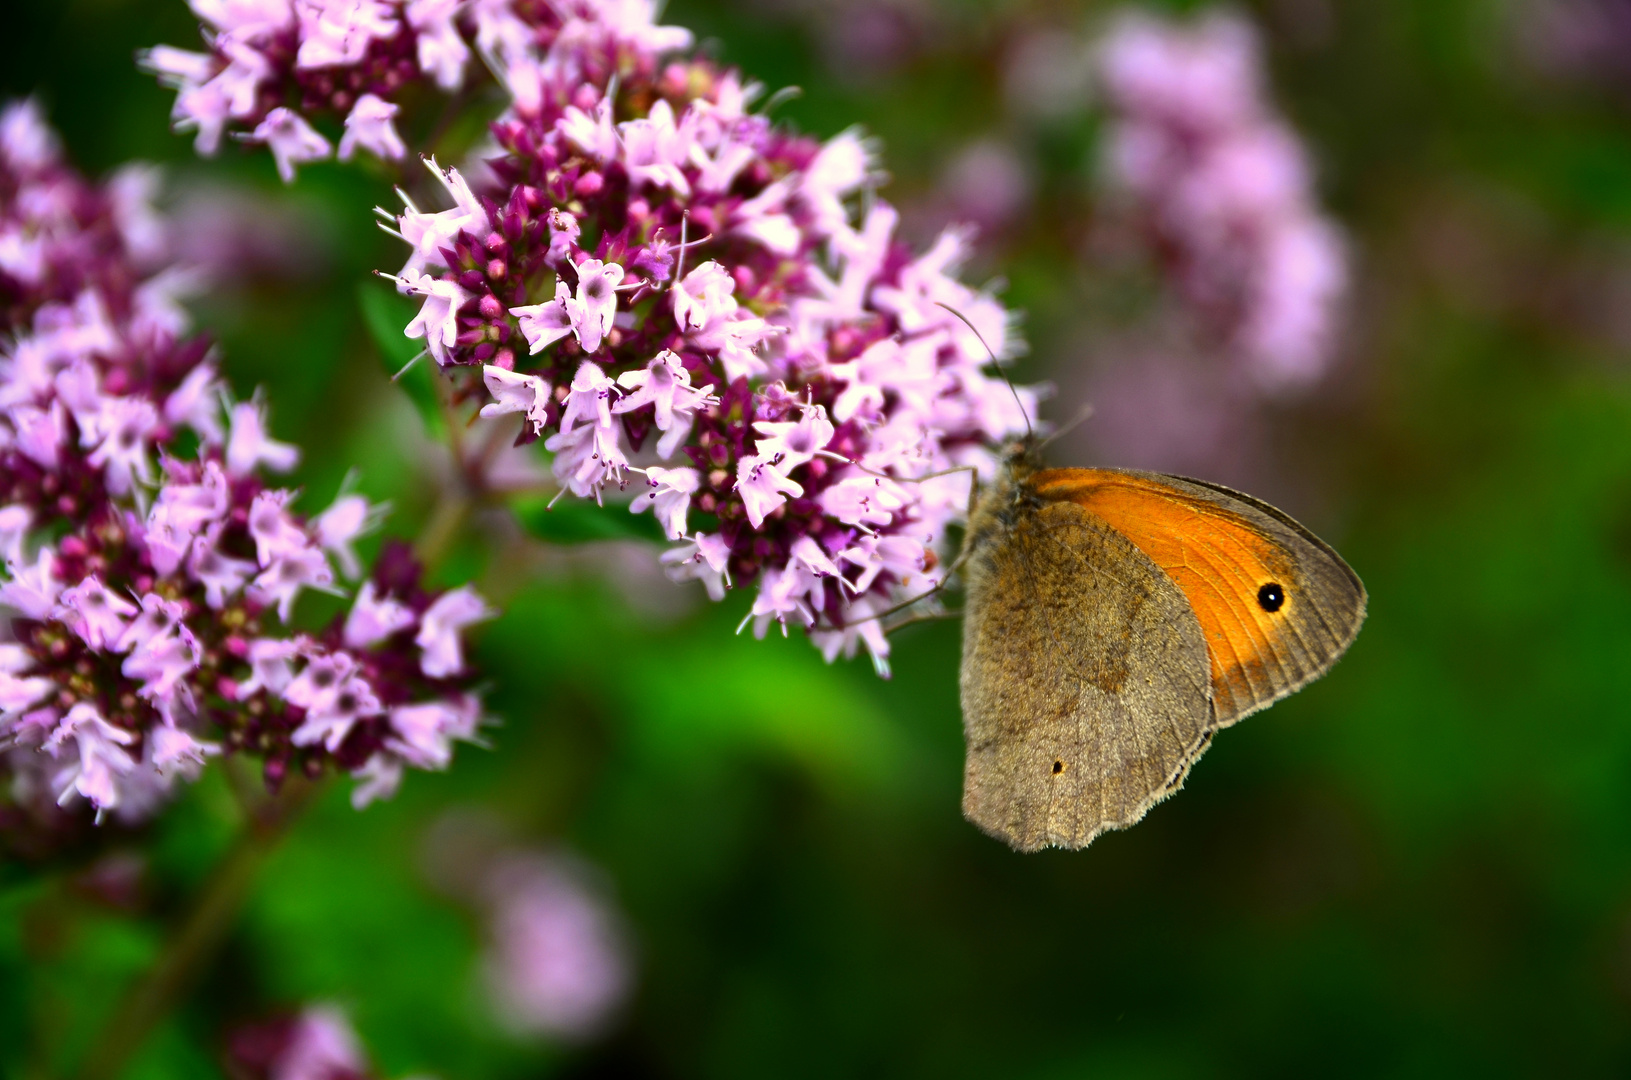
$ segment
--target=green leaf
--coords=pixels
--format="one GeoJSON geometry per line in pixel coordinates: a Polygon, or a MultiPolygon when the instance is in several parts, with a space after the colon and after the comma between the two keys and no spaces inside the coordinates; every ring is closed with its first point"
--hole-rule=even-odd
{"type": "Polygon", "coordinates": [[[416,314],[411,300],[380,285],[365,283],[359,286],[358,297],[365,324],[378,351],[385,371],[408,396],[418,410],[430,434],[439,438],[443,432],[443,423],[434,380],[434,362],[427,358],[413,359],[423,350],[420,341],[406,337],[403,330],[416,314]]]}
{"type": "Polygon", "coordinates": [[[626,505],[616,504],[601,506],[592,501],[566,495],[549,510],[547,499],[529,496],[513,499],[511,505],[517,519],[532,536],[554,543],[568,544],[627,539],[661,542],[665,536],[651,513],[632,514],[626,505]]]}

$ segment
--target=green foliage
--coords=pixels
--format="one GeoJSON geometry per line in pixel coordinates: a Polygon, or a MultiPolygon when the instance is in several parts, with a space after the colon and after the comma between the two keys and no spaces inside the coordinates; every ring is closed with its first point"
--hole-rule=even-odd
{"type": "Polygon", "coordinates": [[[628,540],[662,541],[664,537],[660,526],[651,514],[632,514],[626,505],[615,503],[604,505],[565,496],[550,507],[550,499],[541,497],[519,497],[511,500],[510,505],[516,519],[530,535],[547,542],[558,544],[578,544],[595,541],[628,540]]]}
{"type": "Polygon", "coordinates": [[[384,371],[408,396],[424,422],[427,432],[438,439],[444,435],[445,429],[435,383],[435,364],[424,352],[420,339],[407,338],[401,331],[418,311],[410,298],[403,297],[376,281],[359,285],[357,293],[364,324],[379,356],[384,371]]]}

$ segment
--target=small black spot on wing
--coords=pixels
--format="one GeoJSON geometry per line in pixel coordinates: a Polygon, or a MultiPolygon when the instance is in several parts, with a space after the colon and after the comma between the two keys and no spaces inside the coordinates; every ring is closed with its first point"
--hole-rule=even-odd
{"type": "Polygon", "coordinates": [[[1274,613],[1281,609],[1285,601],[1286,595],[1283,586],[1275,581],[1263,584],[1258,591],[1257,599],[1260,606],[1265,612],[1274,613]]]}

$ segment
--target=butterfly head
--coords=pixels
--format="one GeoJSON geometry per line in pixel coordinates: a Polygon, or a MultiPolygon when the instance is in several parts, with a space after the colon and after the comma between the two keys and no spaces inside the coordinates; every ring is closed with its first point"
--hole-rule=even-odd
{"type": "Polygon", "coordinates": [[[1017,481],[1044,467],[1042,452],[1045,440],[1037,435],[1029,433],[1006,443],[1002,448],[1001,457],[1003,472],[1011,479],[1017,481]]]}

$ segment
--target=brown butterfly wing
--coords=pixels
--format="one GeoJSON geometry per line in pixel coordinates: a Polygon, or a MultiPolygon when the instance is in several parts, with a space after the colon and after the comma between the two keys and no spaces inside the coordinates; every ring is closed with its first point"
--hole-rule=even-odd
{"type": "Polygon", "coordinates": [[[1293,692],[1327,672],[1356,636],[1365,614],[1366,594],[1361,581],[1335,551],[1294,520],[1267,504],[1224,487],[1178,477],[1119,470],[1059,469],[1036,472],[1027,479],[1031,492],[1046,502],[1067,502],[1090,512],[1127,538],[1178,584],[1201,626],[1209,649],[1215,726],[1226,726],[1293,692]]]}
{"type": "Polygon", "coordinates": [[[1038,506],[1014,503],[1011,483],[989,494],[970,524],[961,687],[967,747],[963,808],[966,817],[985,831],[1026,852],[1046,846],[1081,848],[1104,830],[1129,826],[1178,786],[1209,738],[1212,722],[1208,652],[1202,630],[1183,593],[1136,545],[1104,521],[1066,500],[1038,506]]]}

